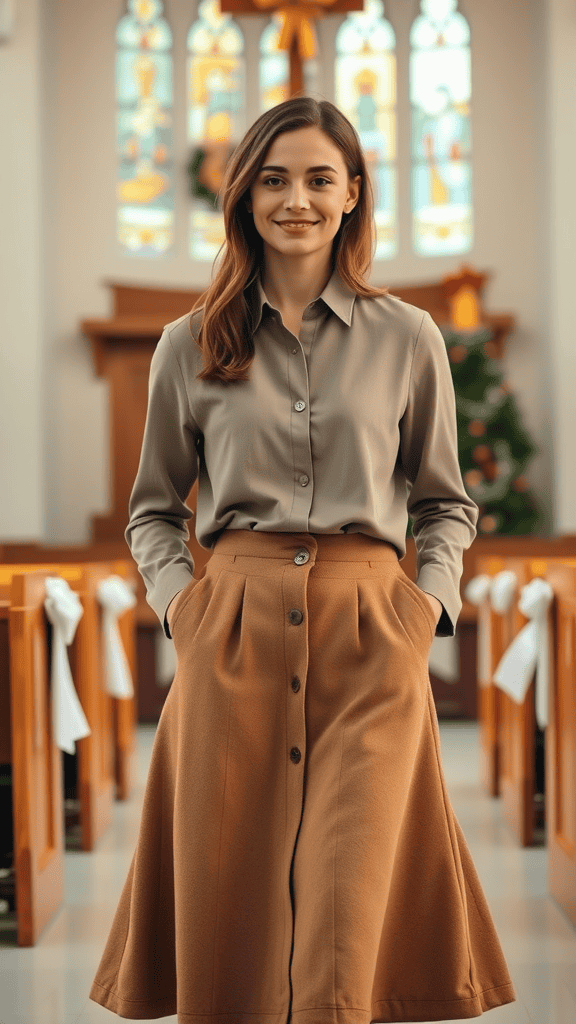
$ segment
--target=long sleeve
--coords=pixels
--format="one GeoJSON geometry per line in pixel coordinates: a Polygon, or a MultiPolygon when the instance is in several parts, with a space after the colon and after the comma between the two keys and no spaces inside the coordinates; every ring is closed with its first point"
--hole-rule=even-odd
{"type": "Polygon", "coordinates": [[[151,360],[148,390],[148,405],[139,465],[129,502],[129,522],[125,532],[125,537],[146,586],[146,600],[156,613],[167,636],[171,636],[166,618],[167,607],[177,592],[187,586],[193,577],[194,565],[186,544],[190,536],[187,524],[193,513],[184,502],[198,475],[198,453],[196,445],[201,432],[191,416],[184,377],[168,331],[164,329],[151,360]]]}
{"type": "Polygon", "coordinates": [[[412,363],[407,406],[400,423],[401,440],[400,447],[403,469],[411,485],[407,505],[408,511],[413,518],[413,531],[417,554],[417,586],[442,601],[443,609],[436,631],[437,636],[453,636],[462,605],[459,586],[462,573],[462,553],[475,539],[479,508],[466,492],[459,467],[455,392],[445,342],[441,332],[429,313],[425,311],[415,346],[412,363]]]}

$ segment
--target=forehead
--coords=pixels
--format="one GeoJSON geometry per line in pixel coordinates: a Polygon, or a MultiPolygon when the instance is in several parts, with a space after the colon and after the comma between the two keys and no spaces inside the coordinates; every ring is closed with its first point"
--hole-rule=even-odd
{"type": "Polygon", "coordinates": [[[281,164],[296,171],[305,171],[310,165],[330,164],[340,170],[345,169],[345,164],[343,156],[338,146],[316,126],[312,126],[282,133],[275,138],[269,147],[262,162],[264,164],[274,163],[281,164]]]}

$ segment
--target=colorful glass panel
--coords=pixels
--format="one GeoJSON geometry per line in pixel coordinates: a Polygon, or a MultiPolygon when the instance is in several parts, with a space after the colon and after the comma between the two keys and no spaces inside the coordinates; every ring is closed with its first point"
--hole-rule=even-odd
{"type": "Polygon", "coordinates": [[[174,177],[172,123],[172,32],[163,17],[163,6],[160,0],[128,0],[128,11],[117,24],[116,44],[117,151],[118,156],[117,205],[117,239],[122,253],[144,257],[157,257],[171,253],[174,241],[174,177]]]}
{"type": "Polygon", "coordinates": [[[246,130],[245,113],[245,67],[243,34],[230,14],[221,14],[219,0],[202,0],[198,7],[198,17],[188,32],[187,86],[188,90],[188,141],[191,149],[188,170],[191,193],[189,254],[195,261],[213,261],[225,241],[224,222],[217,198],[226,165],[236,145],[246,130]]]}
{"type": "Polygon", "coordinates": [[[263,30],[260,37],[260,62],[259,71],[260,93],[260,106],[261,112],[268,110],[279,103],[289,98],[290,78],[290,69],[288,51],[277,49],[282,23],[278,15],[273,15],[263,30]]]}
{"type": "Polygon", "coordinates": [[[471,98],[470,33],[466,18],[456,9],[458,0],[421,0],[422,13],[413,22],[410,34],[410,91],[412,110],[412,174],[411,183],[412,205],[412,236],[414,249],[419,255],[434,256],[462,253],[470,250],[473,243],[470,102],[471,98]]]}
{"type": "Polygon", "coordinates": [[[349,13],[339,29],[336,38],[335,85],[335,103],[346,115],[356,129],[362,145],[374,194],[374,215],[376,231],[375,259],[391,258],[397,251],[397,211],[396,188],[397,176],[396,111],[396,77],[395,34],[390,22],[383,17],[384,7],[382,0],[365,0],[365,11],[349,13]]]}

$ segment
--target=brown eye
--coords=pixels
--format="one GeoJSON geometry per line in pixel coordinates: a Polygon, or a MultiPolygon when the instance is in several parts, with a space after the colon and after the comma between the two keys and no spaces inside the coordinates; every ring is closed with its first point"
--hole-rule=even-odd
{"type": "MultiPolygon", "coordinates": [[[[275,176],[271,176],[263,180],[263,184],[267,184],[272,181],[281,181],[280,177],[275,176]]],[[[323,177],[316,177],[313,181],[319,182],[318,181],[324,182],[329,185],[331,182],[330,180],[323,177]]]]}

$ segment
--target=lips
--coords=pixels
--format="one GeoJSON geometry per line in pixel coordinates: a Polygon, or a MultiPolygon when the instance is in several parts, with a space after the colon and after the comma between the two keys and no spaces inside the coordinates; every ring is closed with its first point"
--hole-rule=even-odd
{"type": "Polygon", "coordinates": [[[289,226],[312,225],[318,223],[317,221],[313,222],[309,221],[290,221],[287,220],[279,222],[274,222],[281,225],[289,226]]]}

